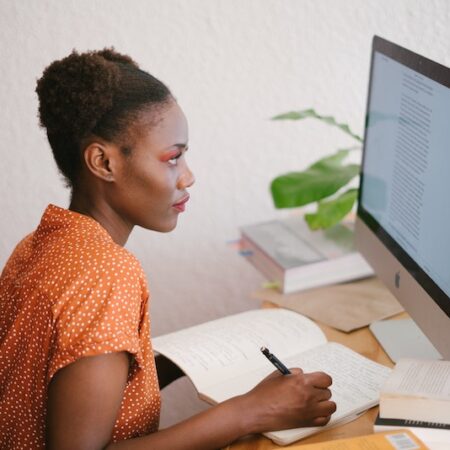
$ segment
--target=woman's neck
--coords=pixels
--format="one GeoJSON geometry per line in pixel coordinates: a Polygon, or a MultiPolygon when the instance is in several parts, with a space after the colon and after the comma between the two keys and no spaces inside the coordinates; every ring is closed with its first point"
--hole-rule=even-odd
{"type": "Polygon", "coordinates": [[[114,210],[104,199],[74,190],[73,189],[69,206],[69,210],[88,216],[97,221],[110,235],[114,241],[120,246],[124,246],[133,228],[133,225],[129,223],[114,210]]]}

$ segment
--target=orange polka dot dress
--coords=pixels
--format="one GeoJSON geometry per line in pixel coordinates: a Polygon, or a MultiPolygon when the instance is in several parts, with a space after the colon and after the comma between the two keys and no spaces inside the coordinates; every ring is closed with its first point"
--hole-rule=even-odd
{"type": "Polygon", "coordinates": [[[47,391],[51,379],[58,370],[83,357],[121,351],[126,351],[133,355],[123,399],[111,438],[113,442],[153,432],[158,428],[160,409],[160,396],[153,353],[151,348],[148,314],[148,290],[145,275],[137,259],[125,249],[115,243],[105,229],[93,219],[49,204],[36,231],[20,242],[9,259],[0,277],[0,449],[45,449],[45,424],[47,391]]]}

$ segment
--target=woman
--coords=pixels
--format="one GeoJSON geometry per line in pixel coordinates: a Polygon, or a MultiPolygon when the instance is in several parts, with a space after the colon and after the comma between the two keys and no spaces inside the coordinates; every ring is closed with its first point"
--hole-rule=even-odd
{"type": "Polygon", "coordinates": [[[183,112],[166,86],[143,70],[128,56],[106,49],[80,54],[76,52],[50,65],[37,84],[41,125],[45,128],[58,167],[71,189],[71,201],[68,210],[51,205],[46,210],[37,229],[18,244],[3,270],[0,280],[0,439],[3,449],[196,449],[215,449],[247,434],[285,428],[326,424],[335,409],[329,388],[332,379],[324,373],[305,374],[298,368],[286,377],[275,372],[247,394],[229,400],[170,428],[158,431],[160,404],[159,389],[183,374],[163,357],[154,358],[150,343],[147,282],[139,262],[123,247],[135,225],[162,232],[172,231],[189,198],[188,189],[195,180],[184,159],[188,144],[188,126],[183,112]]]}

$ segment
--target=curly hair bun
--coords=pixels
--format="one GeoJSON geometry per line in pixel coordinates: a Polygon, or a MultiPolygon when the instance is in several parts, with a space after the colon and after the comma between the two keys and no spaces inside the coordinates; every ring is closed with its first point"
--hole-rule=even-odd
{"type": "Polygon", "coordinates": [[[56,134],[64,130],[66,135],[70,135],[76,138],[81,138],[86,131],[92,130],[103,115],[112,108],[114,101],[114,96],[118,88],[121,76],[118,64],[138,68],[137,64],[128,56],[118,53],[112,48],[78,54],[75,50],[68,56],[49,65],[37,83],[36,91],[39,98],[39,114],[40,124],[47,129],[49,135],[56,134]]]}
{"type": "Polygon", "coordinates": [[[138,114],[143,111],[149,112],[152,108],[168,102],[173,98],[169,89],[159,80],[141,69],[129,56],[118,53],[112,48],[106,48],[102,50],[78,53],[74,50],[70,55],[49,65],[37,83],[36,91],[39,98],[39,115],[40,123],[47,131],[48,140],[58,167],[65,178],[68,186],[75,187],[82,165],[81,151],[87,137],[94,136],[123,145],[129,138],[128,132],[130,124],[135,123],[138,114]]]}
{"type": "Polygon", "coordinates": [[[119,63],[131,66],[137,69],[139,69],[138,65],[132,58],[127,55],[121,54],[117,52],[112,48],[106,48],[99,51],[93,52],[93,54],[103,57],[105,60],[117,63],[119,63]]]}

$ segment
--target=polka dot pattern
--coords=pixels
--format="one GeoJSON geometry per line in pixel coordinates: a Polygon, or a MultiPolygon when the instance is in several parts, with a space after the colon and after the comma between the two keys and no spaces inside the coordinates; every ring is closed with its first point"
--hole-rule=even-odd
{"type": "Polygon", "coordinates": [[[106,231],[94,219],[49,204],[37,229],[19,243],[7,263],[0,278],[0,449],[44,449],[46,402],[48,386],[53,376],[58,370],[83,357],[121,351],[128,351],[133,357],[120,410],[110,439],[114,442],[157,431],[160,411],[160,396],[153,353],[150,343],[150,326],[148,318],[148,304],[149,294],[145,275],[140,264],[132,254],[115,243],[106,231]]]}

